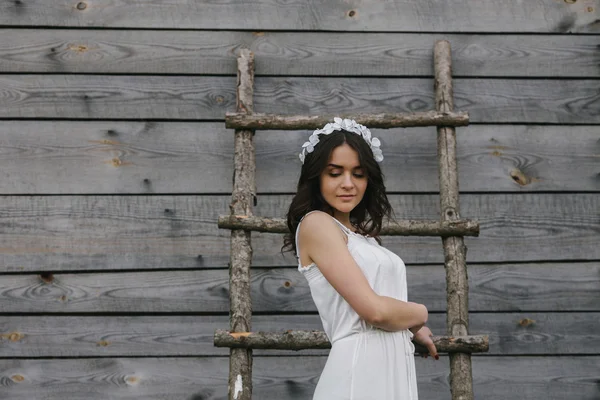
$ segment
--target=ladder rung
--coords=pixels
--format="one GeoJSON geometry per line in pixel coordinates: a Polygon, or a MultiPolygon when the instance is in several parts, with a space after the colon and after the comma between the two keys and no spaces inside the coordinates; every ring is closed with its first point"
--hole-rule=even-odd
{"type": "MultiPolygon", "coordinates": [[[[424,220],[400,220],[396,223],[390,223],[383,226],[380,235],[385,236],[479,236],[479,224],[477,220],[463,219],[450,221],[424,220]]],[[[218,227],[224,229],[240,229],[251,231],[274,233],[289,233],[286,220],[279,218],[270,218],[254,216],[220,215],[218,218],[218,227]]]]}
{"type": "Polygon", "coordinates": [[[469,124],[469,116],[467,112],[451,112],[445,113],[432,110],[432,111],[409,113],[352,114],[340,115],[322,115],[318,116],[262,114],[255,113],[250,115],[242,113],[226,113],[225,120],[225,127],[231,129],[287,130],[318,129],[333,121],[334,117],[346,118],[354,120],[358,123],[373,128],[381,128],[386,129],[398,127],[441,126],[465,126],[469,124]]]}
{"type": "MultiPolygon", "coordinates": [[[[234,333],[224,330],[216,330],[214,337],[214,346],[219,347],[288,350],[319,349],[328,349],[332,346],[323,331],[290,330],[283,332],[242,332],[234,333]]],[[[468,335],[466,336],[433,336],[432,339],[438,352],[449,353],[472,353],[487,352],[489,348],[489,335],[468,335]]],[[[415,343],[415,352],[425,352],[427,348],[415,343]]]]}

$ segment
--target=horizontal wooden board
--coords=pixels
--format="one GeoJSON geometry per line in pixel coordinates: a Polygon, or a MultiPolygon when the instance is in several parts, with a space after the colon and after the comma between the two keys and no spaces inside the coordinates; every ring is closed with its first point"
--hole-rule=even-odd
{"type": "MultiPolygon", "coordinates": [[[[22,316],[3,316],[0,320],[0,357],[53,357],[162,356],[227,356],[230,349],[214,347],[213,336],[216,329],[228,329],[230,319],[226,316],[22,316]]],[[[600,355],[600,313],[474,313],[469,316],[469,333],[489,335],[489,351],[484,355],[521,355],[525,354],[582,355],[600,355]]],[[[287,330],[323,330],[318,314],[310,315],[286,315],[252,316],[252,331],[281,332],[287,330]]],[[[436,336],[446,334],[446,313],[430,314],[427,325],[436,336]]],[[[254,350],[254,355],[328,354],[328,350],[303,350],[298,352],[274,350],[254,350]]]]}
{"type": "MultiPolygon", "coordinates": [[[[97,121],[5,121],[0,124],[0,173],[0,192],[8,194],[27,194],[146,193],[215,193],[230,194],[232,190],[233,158],[234,150],[233,131],[225,129],[224,123],[101,122],[97,121]]],[[[296,156],[296,148],[292,151],[290,146],[290,156],[296,156]]]]}
{"type": "MultiPolygon", "coordinates": [[[[233,131],[225,129],[224,123],[64,121],[5,121],[0,124],[0,194],[116,194],[191,193],[230,194],[232,189],[231,178],[233,171],[233,131]]],[[[457,145],[460,189],[468,192],[600,191],[598,126],[471,125],[457,129],[458,137],[457,145]]],[[[432,127],[407,129],[374,129],[372,133],[381,140],[385,158],[382,165],[388,192],[439,192],[436,130],[432,127]]],[[[297,155],[310,133],[303,131],[260,131],[255,135],[258,193],[294,193],[301,165],[297,155]]]]}
{"type": "MultiPolygon", "coordinates": [[[[0,196],[0,271],[65,271],[72,270],[186,268],[225,267],[229,261],[230,231],[217,228],[217,215],[229,213],[230,196],[0,196]]],[[[464,239],[468,248],[467,263],[492,262],[574,260],[600,260],[598,241],[600,229],[600,197],[596,194],[523,194],[461,195],[461,217],[479,220],[481,236],[464,239]]],[[[384,245],[399,255],[407,264],[443,263],[444,257],[440,238],[434,237],[396,237],[384,237],[384,245]]],[[[439,219],[439,195],[390,195],[390,201],[397,219],[439,219]]],[[[284,237],[279,234],[253,233],[253,266],[297,265],[297,260],[290,252],[280,253],[284,237]]],[[[291,201],[291,195],[259,196],[255,216],[284,217],[291,201]]]]}
{"type": "MultiPolygon", "coordinates": [[[[111,399],[206,400],[226,399],[227,392],[228,358],[111,358],[28,360],[0,360],[0,378],[3,394],[12,399],[111,399]]],[[[574,399],[596,399],[599,395],[597,369],[600,360],[598,356],[531,357],[496,357],[478,356],[473,358],[472,376],[475,398],[498,400],[510,398],[557,400],[574,399]]],[[[297,399],[310,400],[326,361],[324,357],[255,357],[253,365],[253,398],[264,400],[297,399]]],[[[415,358],[419,398],[437,400],[450,400],[449,365],[447,356],[441,356],[439,360],[415,358]]]]}
{"type": "MultiPolygon", "coordinates": [[[[0,118],[117,119],[205,120],[223,119],[226,112],[235,111],[236,78],[227,76],[143,76],[83,75],[0,75],[0,118]]],[[[435,108],[432,79],[415,78],[269,77],[257,77],[255,81],[254,100],[254,112],[280,114],[329,114],[359,112],[406,112],[427,111],[435,108]]],[[[453,79],[455,111],[468,111],[472,123],[525,123],[600,124],[600,99],[598,80],[570,80],[472,79],[453,79]]]]}
{"type": "MultiPolygon", "coordinates": [[[[14,313],[134,312],[145,313],[162,312],[225,313],[229,312],[229,283],[228,270],[197,270],[191,271],[111,272],[43,275],[25,274],[2,275],[0,282],[0,311],[14,313]]],[[[600,262],[587,263],[517,264],[469,265],[469,310],[478,312],[539,311],[600,311],[598,296],[600,292],[600,262]]],[[[306,280],[296,268],[256,269],[252,270],[251,293],[254,312],[317,312],[306,280]]],[[[410,301],[425,304],[432,313],[446,311],[446,278],[442,265],[407,266],[408,297],[410,301]]]]}
{"type": "Polygon", "coordinates": [[[26,2],[0,2],[0,26],[27,26],[129,28],[218,29],[359,31],[476,32],[598,32],[596,0],[580,0],[572,4],[556,0],[544,2],[518,2],[506,3],[489,0],[482,0],[475,3],[465,1],[448,3],[431,0],[415,2],[400,0],[382,2],[374,0],[363,0],[356,6],[343,0],[332,0],[321,2],[288,1],[206,2],[198,3],[191,0],[157,1],[135,1],[115,0],[98,4],[83,2],[83,6],[63,0],[46,1],[40,0],[30,0],[26,2]]]}
{"type": "Polygon", "coordinates": [[[436,40],[448,40],[452,45],[453,63],[452,68],[454,76],[545,77],[591,78],[600,76],[598,65],[600,58],[597,48],[597,36],[584,35],[547,36],[543,35],[419,34],[387,33],[274,32],[220,31],[146,31],[118,30],[4,29],[0,38],[0,72],[63,73],[192,74],[237,74],[235,54],[242,48],[249,48],[255,55],[256,76],[265,75],[389,76],[433,76],[433,45],[436,40]]]}

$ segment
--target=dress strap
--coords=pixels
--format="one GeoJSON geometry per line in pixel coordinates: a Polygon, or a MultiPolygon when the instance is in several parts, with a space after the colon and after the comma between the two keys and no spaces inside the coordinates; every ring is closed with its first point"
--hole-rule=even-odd
{"type": "Polygon", "coordinates": [[[345,226],[339,221],[336,218],[332,217],[332,218],[348,236],[349,235],[352,233],[353,233],[350,229],[345,226]]]}

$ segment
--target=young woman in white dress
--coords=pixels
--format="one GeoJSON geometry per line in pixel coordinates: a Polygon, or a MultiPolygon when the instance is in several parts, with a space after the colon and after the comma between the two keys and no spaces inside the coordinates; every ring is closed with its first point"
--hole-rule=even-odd
{"type": "Polygon", "coordinates": [[[296,192],[288,211],[287,223],[291,233],[285,237],[283,249],[292,249],[298,258],[298,269],[306,277],[325,332],[332,345],[327,361],[318,381],[313,400],[418,400],[414,361],[414,341],[426,347],[429,352],[420,355],[440,359],[431,338],[432,333],[426,325],[429,312],[424,305],[407,301],[406,270],[402,259],[382,246],[378,236],[384,217],[391,218],[392,210],[387,198],[381,170],[378,164],[383,158],[378,139],[372,137],[368,129],[352,120],[335,118],[334,122],[314,132],[303,146],[300,158],[303,164],[296,192]]]}

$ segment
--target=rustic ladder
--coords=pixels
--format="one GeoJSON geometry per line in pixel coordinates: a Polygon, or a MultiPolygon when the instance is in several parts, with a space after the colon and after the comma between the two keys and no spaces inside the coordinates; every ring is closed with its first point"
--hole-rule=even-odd
{"type": "MultiPolygon", "coordinates": [[[[233,192],[230,207],[231,215],[219,216],[218,227],[231,230],[230,283],[230,330],[216,330],[214,338],[215,347],[230,347],[228,394],[229,400],[250,400],[252,393],[252,348],[292,350],[326,348],[331,346],[323,331],[251,332],[252,304],[250,294],[250,271],[252,255],[251,231],[278,233],[289,232],[284,219],[256,217],[252,215],[252,207],[256,204],[254,130],[285,130],[318,129],[332,120],[334,116],[290,116],[253,114],[254,54],[246,49],[242,49],[238,58],[238,72],[236,113],[226,113],[226,128],[235,129],[235,146],[233,192]]],[[[479,236],[479,222],[460,218],[455,126],[468,125],[468,113],[453,112],[453,95],[451,71],[451,54],[449,41],[436,41],[434,48],[435,92],[436,110],[421,113],[371,114],[342,115],[370,128],[437,126],[437,136],[441,213],[440,221],[423,221],[403,220],[383,227],[381,235],[400,235],[441,236],[444,250],[447,288],[447,336],[435,336],[433,340],[439,352],[448,352],[450,357],[450,386],[453,400],[473,400],[471,353],[488,351],[489,345],[488,335],[468,335],[468,284],[464,236],[479,236]]],[[[426,349],[417,344],[416,350],[423,353],[426,349]]]]}

